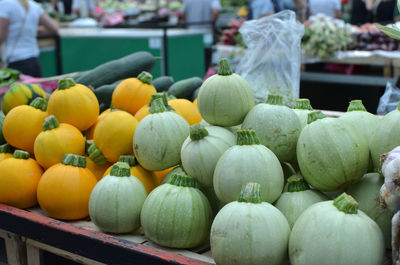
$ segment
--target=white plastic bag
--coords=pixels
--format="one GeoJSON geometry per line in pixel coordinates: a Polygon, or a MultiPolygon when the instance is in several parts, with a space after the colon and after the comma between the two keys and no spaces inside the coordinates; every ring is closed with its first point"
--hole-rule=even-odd
{"type": "Polygon", "coordinates": [[[377,114],[380,115],[384,115],[396,109],[399,103],[400,99],[400,89],[392,84],[391,82],[387,82],[386,87],[384,94],[380,98],[377,110],[377,114]]]}
{"type": "Polygon", "coordinates": [[[244,23],[239,30],[243,37],[244,41],[248,48],[245,55],[241,60],[236,68],[236,72],[246,79],[250,84],[253,90],[257,102],[265,102],[269,94],[279,94],[283,96],[286,104],[292,105],[299,96],[300,70],[301,62],[301,39],[304,33],[304,26],[296,20],[296,15],[293,11],[285,10],[276,14],[255,20],[251,20],[244,23]]]}

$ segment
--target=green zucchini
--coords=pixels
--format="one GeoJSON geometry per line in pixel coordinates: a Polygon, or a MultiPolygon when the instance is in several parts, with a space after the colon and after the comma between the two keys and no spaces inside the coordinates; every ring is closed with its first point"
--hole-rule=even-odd
{"type": "Polygon", "coordinates": [[[5,114],[2,112],[0,112],[0,145],[5,144],[6,142],[4,138],[2,130],[4,118],[5,118],[5,114]]]}
{"type": "Polygon", "coordinates": [[[109,107],[111,104],[112,98],[112,94],[114,90],[117,86],[122,80],[120,80],[112,84],[104,85],[103,85],[99,87],[94,90],[94,94],[95,94],[99,102],[99,103],[103,103],[109,107]]]}
{"type": "Polygon", "coordinates": [[[162,76],[153,80],[152,85],[156,88],[157,92],[160,92],[167,91],[172,84],[174,83],[174,81],[173,77],[167,76],[162,76]]]}
{"type": "Polygon", "coordinates": [[[141,51],[126,56],[116,60],[110,61],[98,66],[95,68],[86,72],[80,74],[75,78],[75,82],[81,84],[95,88],[95,89],[103,85],[110,84],[114,83],[115,81],[132,77],[135,77],[144,70],[150,72],[156,63],[156,59],[148,52],[141,51]]]}
{"type": "Polygon", "coordinates": [[[172,95],[173,95],[178,98],[185,98],[190,100],[194,91],[202,85],[202,79],[198,77],[194,77],[182,80],[175,83],[169,88],[167,92],[172,95]]]}
{"type": "Polygon", "coordinates": [[[191,100],[194,101],[198,96],[199,90],[200,92],[200,87],[199,87],[193,92],[191,100]]]}

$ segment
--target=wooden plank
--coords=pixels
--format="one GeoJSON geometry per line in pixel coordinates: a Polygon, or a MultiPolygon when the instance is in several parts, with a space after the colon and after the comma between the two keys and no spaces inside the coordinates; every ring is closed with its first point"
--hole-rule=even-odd
{"type": "MultiPolygon", "coordinates": [[[[46,251],[62,257],[73,261],[81,264],[94,265],[104,265],[104,263],[98,262],[91,259],[86,258],[70,252],[45,244],[29,239],[27,239],[26,243],[31,249],[31,250],[36,252],[41,251],[46,251]]],[[[28,265],[40,265],[40,263],[35,263],[29,264],[28,262],[28,265]]],[[[36,253],[33,255],[37,257],[39,256],[40,258],[40,254],[36,253]]]]}
{"type": "Polygon", "coordinates": [[[42,251],[37,247],[33,245],[27,243],[26,245],[27,253],[27,264],[30,265],[41,265],[42,257],[42,251]]]}
{"type": "Polygon", "coordinates": [[[4,238],[6,251],[7,259],[7,263],[11,265],[26,265],[27,263],[26,252],[26,246],[24,241],[22,237],[17,235],[0,229],[0,237],[4,238]]]}

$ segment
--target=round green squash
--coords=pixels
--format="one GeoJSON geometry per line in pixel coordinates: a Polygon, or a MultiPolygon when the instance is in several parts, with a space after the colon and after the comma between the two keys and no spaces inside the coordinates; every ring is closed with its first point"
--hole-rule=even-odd
{"type": "Polygon", "coordinates": [[[47,100],[47,95],[40,85],[27,83],[14,83],[7,91],[4,95],[2,101],[2,109],[5,115],[13,108],[20,105],[28,105],[37,97],[41,97],[47,100]]]}
{"type": "Polygon", "coordinates": [[[204,120],[210,124],[226,127],[233,126],[241,124],[246,115],[253,107],[255,103],[254,95],[248,82],[240,76],[232,72],[228,59],[221,59],[219,69],[217,74],[210,77],[201,85],[197,100],[199,111],[204,120]]]}
{"type": "Polygon", "coordinates": [[[308,120],[308,115],[313,109],[310,103],[309,99],[297,99],[293,108],[294,113],[295,112],[299,119],[301,124],[301,128],[303,129],[307,124],[308,120]]]}

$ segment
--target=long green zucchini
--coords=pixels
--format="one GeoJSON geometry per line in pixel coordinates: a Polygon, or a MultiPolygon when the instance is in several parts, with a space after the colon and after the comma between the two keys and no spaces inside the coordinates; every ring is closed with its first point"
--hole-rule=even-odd
{"type": "Polygon", "coordinates": [[[185,98],[191,100],[193,92],[202,85],[202,79],[198,77],[193,77],[191,78],[185,79],[177,82],[170,86],[167,92],[168,93],[178,98],[185,98]]]}

